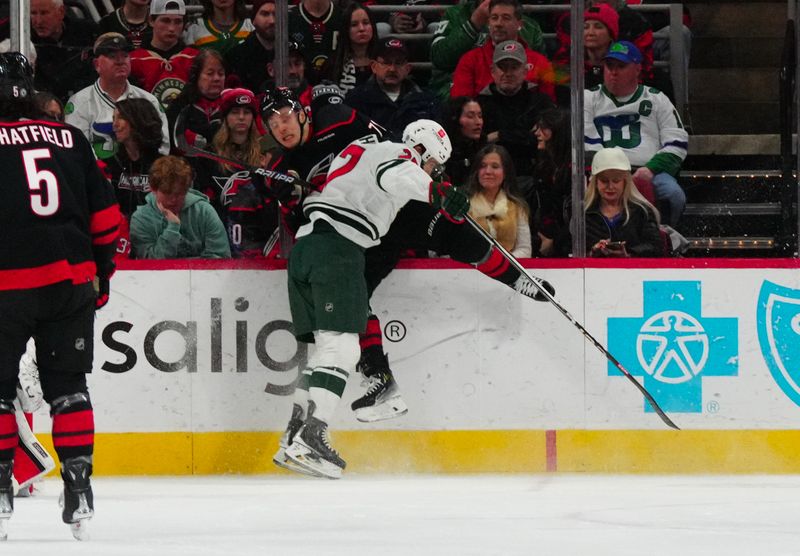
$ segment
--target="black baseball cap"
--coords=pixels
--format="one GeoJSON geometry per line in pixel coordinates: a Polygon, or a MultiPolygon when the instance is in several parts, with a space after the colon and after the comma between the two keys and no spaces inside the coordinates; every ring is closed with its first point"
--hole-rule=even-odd
{"type": "Polygon", "coordinates": [[[407,60],[409,56],[409,52],[407,46],[402,40],[395,38],[388,38],[381,41],[377,46],[375,50],[375,57],[381,57],[386,58],[390,56],[401,57],[407,60]]]}
{"type": "Polygon", "coordinates": [[[132,46],[122,34],[114,32],[109,32],[101,35],[96,39],[93,48],[93,54],[97,56],[110,54],[117,51],[122,51],[129,52],[133,50],[132,46]]]}

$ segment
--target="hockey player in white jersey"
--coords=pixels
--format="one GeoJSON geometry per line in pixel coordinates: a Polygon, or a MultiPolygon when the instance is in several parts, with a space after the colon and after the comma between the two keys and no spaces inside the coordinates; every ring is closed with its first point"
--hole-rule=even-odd
{"type": "Polygon", "coordinates": [[[637,168],[633,176],[636,182],[641,180],[652,183],[664,221],[675,228],[685,206],[686,197],[676,178],[687,153],[688,135],[674,106],[667,96],[657,89],[639,84],[642,56],[636,46],[624,40],[611,45],[604,61],[604,84],[584,92],[584,112],[585,144],[588,155],[604,148],[618,147],[623,149],[632,166],[637,168]]]}
{"type": "Polygon", "coordinates": [[[300,228],[288,264],[288,289],[295,334],[299,341],[315,342],[316,348],[309,362],[308,404],[295,404],[295,412],[289,426],[298,429],[285,453],[288,459],[306,473],[339,479],[346,463],[331,446],[327,429],[344,390],[348,377],[354,370],[360,354],[358,334],[366,328],[369,306],[364,269],[364,250],[379,243],[401,208],[410,200],[424,201],[441,210],[444,217],[462,223],[470,205],[466,195],[445,182],[432,181],[430,173],[449,159],[452,149],[448,135],[438,123],[428,120],[420,120],[406,127],[402,143],[377,143],[371,138],[357,140],[344,149],[332,163],[324,191],[305,200],[303,211],[309,222],[300,228]]]}

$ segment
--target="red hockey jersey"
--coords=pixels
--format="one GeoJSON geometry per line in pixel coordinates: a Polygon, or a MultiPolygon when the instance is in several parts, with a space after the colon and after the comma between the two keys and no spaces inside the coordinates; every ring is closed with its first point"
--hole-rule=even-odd
{"type": "Polygon", "coordinates": [[[199,54],[199,50],[191,47],[186,47],[166,58],[155,50],[144,48],[137,49],[131,52],[131,77],[138,82],[138,86],[154,95],[165,109],[183,89],[188,79],[189,71],[195,57],[199,54]]]}
{"type": "Polygon", "coordinates": [[[0,209],[0,290],[16,290],[40,287],[64,281],[76,284],[91,282],[95,275],[108,276],[113,270],[113,259],[120,214],[111,185],[98,168],[92,148],[82,133],[72,126],[48,121],[22,120],[17,122],[0,122],[0,172],[3,176],[3,200],[0,209]]]}

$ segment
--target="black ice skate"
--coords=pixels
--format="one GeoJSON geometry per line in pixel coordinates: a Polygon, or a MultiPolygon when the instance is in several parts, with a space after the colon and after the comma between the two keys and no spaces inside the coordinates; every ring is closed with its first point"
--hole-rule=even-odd
{"type": "Polygon", "coordinates": [[[297,433],[303,425],[302,415],[303,411],[299,405],[293,404],[292,416],[288,423],[287,428],[281,437],[279,444],[279,449],[273,457],[273,462],[278,466],[287,470],[317,477],[322,476],[312,469],[299,465],[286,455],[286,450],[292,443],[297,433]]]}
{"type": "Polygon", "coordinates": [[[92,471],[91,456],[80,456],[63,460],[61,473],[64,484],[64,488],[62,496],[63,509],[62,516],[64,523],[69,524],[73,535],[78,540],[88,540],[87,522],[93,515],[93,496],[90,478],[92,471]]]}
{"type": "Polygon", "coordinates": [[[286,456],[299,465],[314,471],[320,475],[332,479],[339,479],[346,466],[345,462],[331,446],[328,434],[328,428],[326,423],[312,416],[307,419],[305,424],[296,435],[292,443],[286,450],[286,456]]]}
{"type": "Polygon", "coordinates": [[[0,462],[0,541],[7,541],[7,530],[6,526],[13,513],[14,508],[13,501],[14,496],[12,479],[13,475],[13,461],[0,462]]]}
{"type": "MultiPolygon", "coordinates": [[[[523,275],[518,278],[512,286],[519,293],[540,302],[547,302],[549,300],[532,281],[523,275]]],[[[555,296],[555,289],[550,283],[545,280],[536,280],[551,296],[555,296]]]]}
{"type": "Polygon", "coordinates": [[[400,395],[398,386],[389,367],[386,355],[381,351],[369,349],[364,351],[357,365],[357,370],[363,374],[365,378],[361,385],[367,387],[367,392],[352,403],[351,407],[360,422],[372,422],[394,418],[404,415],[408,411],[408,407],[400,395]]]}

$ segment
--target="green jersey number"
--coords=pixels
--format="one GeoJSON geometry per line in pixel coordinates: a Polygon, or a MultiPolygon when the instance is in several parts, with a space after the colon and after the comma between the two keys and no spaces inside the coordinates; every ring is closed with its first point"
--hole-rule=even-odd
{"type": "Polygon", "coordinates": [[[627,114],[629,115],[595,117],[594,123],[602,141],[603,146],[607,148],[618,147],[625,149],[632,149],[638,147],[641,143],[641,124],[639,114],[627,114]]]}

